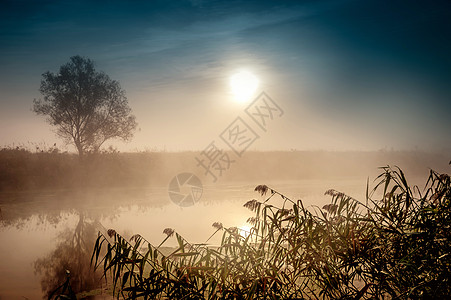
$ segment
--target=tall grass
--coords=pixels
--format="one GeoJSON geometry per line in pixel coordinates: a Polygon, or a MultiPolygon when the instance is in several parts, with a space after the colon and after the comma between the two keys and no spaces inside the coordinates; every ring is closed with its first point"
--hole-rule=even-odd
{"type": "MultiPolygon", "coordinates": [[[[97,153],[88,153],[82,164],[77,154],[63,152],[55,146],[30,144],[26,145],[0,147],[0,192],[14,192],[50,190],[78,190],[88,188],[146,188],[150,186],[165,186],[177,173],[189,171],[197,173],[204,184],[211,184],[212,177],[202,177],[204,170],[196,165],[195,157],[200,156],[199,152],[144,152],[120,153],[113,148],[97,153]]],[[[249,151],[228,169],[220,178],[221,183],[238,181],[249,182],[300,180],[333,180],[347,178],[364,178],[375,171],[375,167],[386,163],[403,165],[410,174],[423,174],[427,167],[441,168],[443,160],[448,159],[447,154],[427,153],[403,151],[399,152],[363,152],[285,151],[267,152],[249,151]]],[[[233,158],[235,154],[228,152],[229,156],[233,158]]]]}
{"type": "Polygon", "coordinates": [[[112,149],[96,153],[88,153],[82,162],[77,154],[62,152],[56,147],[32,149],[18,146],[14,148],[10,147],[0,148],[0,192],[15,192],[66,189],[77,190],[87,188],[99,188],[148,186],[150,181],[150,175],[148,171],[151,167],[150,156],[144,157],[140,154],[132,155],[122,154],[112,149]]]}
{"type": "Polygon", "coordinates": [[[265,197],[265,201],[251,200],[244,205],[255,214],[247,221],[253,226],[248,233],[234,227],[226,228],[219,223],[214,223],[214,235],[222,232],[222,240],[219,246],[211,246],[207,244],[192,244],[171,229],[166,229],[167,238],[158,246],[153,245],[139,235],[134,235],[129,241],[110,228],[107,233],[99,233],[94,248],[91,261],[94,266],[103,270],[104,277],[112,284],[118,298],[131,299],[293,299],[365,299],[386,298],[403,299],[446,298],[451,292],[449,278],[451,262],[451,184],[449,175],[431,172],[424,189],[410,187],[402,170],[386,167],[378,178],[374,189],[368,190],[366,201],[362,202],[335,190],[325,191],[332,198],[331,203],[321,208],[305,208],[301,200],[295,201],[264,185],[257,186],[255,190],[265,197]],[[160,248],[169,238],[175,238],[178,245],[172,253],[163,253],[160,248]],[[281,197],[282,204],[279,208],[271,204],[274,197],[281,197]]]}

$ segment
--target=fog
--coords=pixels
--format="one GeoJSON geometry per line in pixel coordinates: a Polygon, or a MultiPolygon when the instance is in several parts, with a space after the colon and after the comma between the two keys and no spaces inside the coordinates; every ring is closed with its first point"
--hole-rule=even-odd
{"type": "MultiPolygon", "coordinates": [[[[220,222],[226,227],[245,228],[247,219],[253,214],[242,205],[249,200],[263,198],[253,190],[258,184],[265,184],[293,200],[301,199],[306,207],[313,210],[330,202],[330,196],[323,195],[325,191],[332,188],[364,202],[368,182],[370,189],[375,186],[375,179],[382,171],[379,167],[388,165],[401,167],[411,185],[418,184],[421,189],[431,169],[444,173],[449,168],[447,159],[444,155],[419,152],[398,152],[390,151],[368,152],[301,152],[297,151],[277,152],[247,152],[215,179],[197,165],[198,152],[167,153],[161,152],[131,153],[103,153],[82,164],[70,154],[54,153],[47,155],[10,149],[20,158],[3,153],[2,160],[13,166],[18,158],[22,164],[21,170],[4,168],[0,197],[1,219],[0,238],[2,242],[0,248],[0,297],[6,299],[19,298],[38,299],[50,293],[65,281],[65,269],[70,270],[73,289],[77,292],[96,289],[97,297],[108,297],[104,281],[99,280],[100,275],[90,275],[89,261],[96,233],[113,229],[126,238],[138,233],[155,246],[165,239],[164,229],[171,228],[192,243],[204,243],[214,231],[213,222],[220,222]],[[201,180],[202,192],[193,205],[182,207],[172,201],[169,192],[171,179],[183,172],[191,172],[201,180]]],[[[221,236],[217,235],[207,242],[212,245],[219,244],[221,236]]],[[[163,247],[175,247],[176,241],[170,238],[163,247]]],[[[282,205],[281,199],[275,198],[270,201],[274,205],[282,205]]]]}

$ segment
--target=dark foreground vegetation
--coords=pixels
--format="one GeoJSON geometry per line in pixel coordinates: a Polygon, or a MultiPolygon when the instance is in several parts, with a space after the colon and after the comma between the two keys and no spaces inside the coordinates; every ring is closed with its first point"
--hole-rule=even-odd
{"type": "Polygon", "coordinates": [[[112,229],[99,234],[92,255],[92,264],[103,271],[105,279],[112,284],[118,298],[135,299],[373,299],[447,299],[451,293],[450,277],[451,271],[451,184],[449,175],[431,172],[424,189],[410,186],[400,169],[385,168],[363,203],[334,189],[325,192],[332,197],[331,203],[322,207],[305,208],[301,200],[293,200],[264,185],[257,186],[255,190],[265,197],[263,201],[252,200],[243,205],[256,214],[248,221],[252,226],[249,232],[234,228],[224,228],[221,223],[212,224],[216,230],[213,234],[222,234],[221,245],[192,244],[170,228],[164,230],[168,237],[159,245],[151,245],[143,236],[135,235],[128,241],[112,229]],[[169,238],[176,238],[178,245],[171,254],[163,253],[160,248],[169,238]],[[280,196],[280,206],[273,205],[280,196]]]}

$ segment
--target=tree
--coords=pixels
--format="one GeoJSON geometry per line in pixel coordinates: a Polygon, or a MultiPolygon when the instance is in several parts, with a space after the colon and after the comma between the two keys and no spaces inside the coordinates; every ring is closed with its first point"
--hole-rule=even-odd
{"type": "Polygon", "coordinates": [[[34,100],[33,111],[39,115],[47,116],[47,121],[56,128],[56,134],[68,143],[72,143],[76,148],[81,158],[87,152],[97,152],[103,143],[108,140],[117,138],[127,141],[131,139],[137,124],[129,106],[125,93],[118,82],[109,78],[105,73],[96,71],[92,60],[79,56],[73,56],[68,63],[61,66],[58,73],[45,72],[41,81],[40,91],[44,99],[34,100]]]}

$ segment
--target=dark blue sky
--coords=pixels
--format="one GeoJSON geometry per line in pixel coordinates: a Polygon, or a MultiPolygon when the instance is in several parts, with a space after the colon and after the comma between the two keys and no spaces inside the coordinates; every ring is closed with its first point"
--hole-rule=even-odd
{"type": "Polygon", "coordinates": [[[118,146],[122,149],[166,148],[171,150],[202,149],[245,109],[231,100],[228,82],[230,76],[240,69],[250,70],[260,81],[259,90],[268,93],[287,112],[255,145],[255,149],[288,149],[375,150],[383,148],[451,150],[451,84],[451,1],[187,1],[2,1],[0,5],[0,140],[5,144],[35,142],[60,143],[42,119],[31,112],[32,100],[40,97],[38,90],[42,72],[55,71],[73,55],[82,55],[94,60],[98,69],[121,82],[141,128],[131,144],[118,146]]]}

